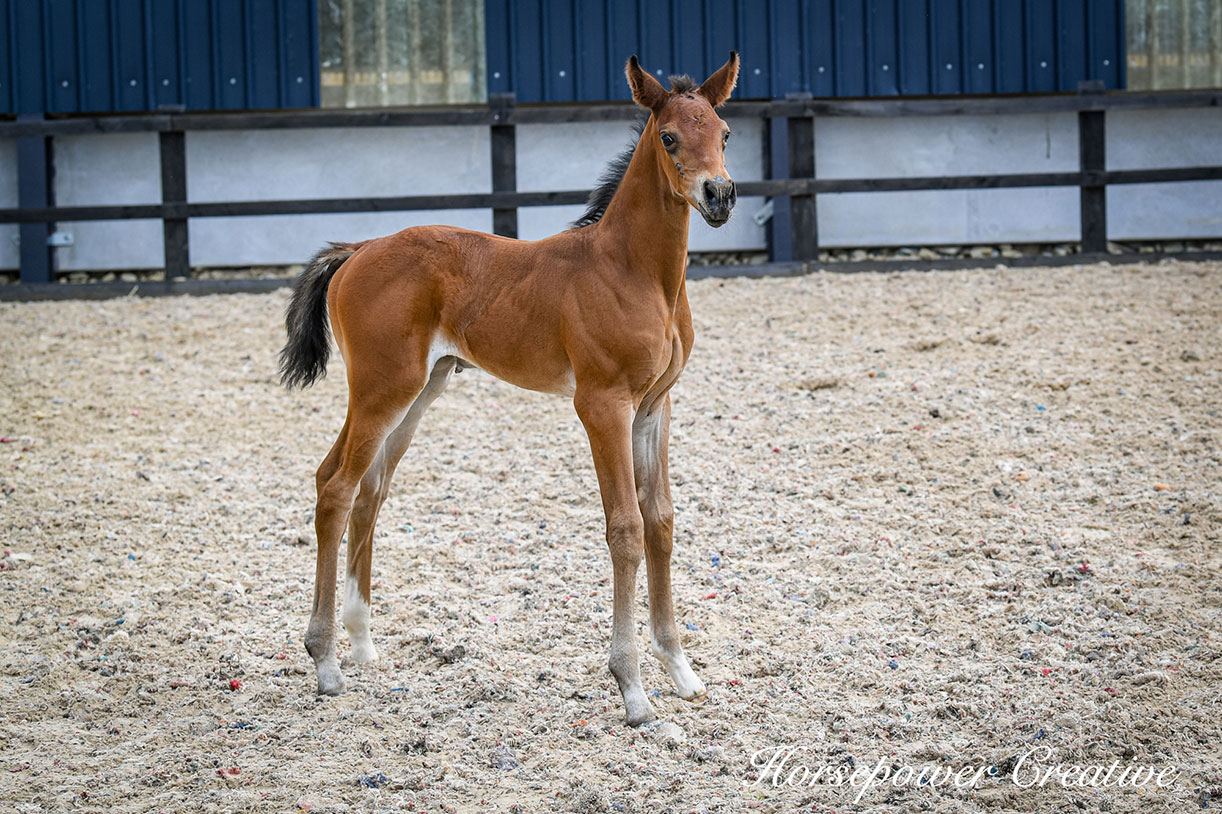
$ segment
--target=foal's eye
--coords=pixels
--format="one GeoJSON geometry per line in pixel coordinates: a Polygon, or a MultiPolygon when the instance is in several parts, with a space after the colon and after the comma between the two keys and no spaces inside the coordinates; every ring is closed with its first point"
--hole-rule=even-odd
{"type": "Polygon", "coordinates": [[[663,133],[661,136],[661,141],[664,147],[668,150],[676,146],[677,142],[675,138],[668,133],[663,133]]]}

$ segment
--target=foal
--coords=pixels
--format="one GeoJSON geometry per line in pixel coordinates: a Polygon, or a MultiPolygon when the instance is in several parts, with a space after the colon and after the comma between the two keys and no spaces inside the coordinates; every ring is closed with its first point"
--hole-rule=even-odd
{"type": "Polygon", "coordinates": [[[686,77],[674,78],[668,91],[631,57],[625,69],[634,100],[651,112],[621,180],[608,203],[595,200],[579,227],[533,243],[443,226],[418,227],[357,244],[333,244],[315,257],[296,281],[285,320],[289,340],[280,357],[283,383],[304,388],[324,373],[330,350],[328,320],[347,370],[349,398],[346,422],[317,473],[317,563],[314,602],[304,643],[317,668],[319,694],[337,695],[346,688],[336,655],[335,600],[339,543],[347,526],[348,551],[342,615],[357,663],[377,658],[369,632],[371,555],[374,526],[394,472],[428,406],[442,393],[453,370],[472,365],[524,388],[571,397],[587,433],[602,497],[614,579],[613,626],[609,667],[623,694],[629,724],[638,725],[655,717],[640,680],[633,614],[636,575],[643,554],[646,560],[652,647],[684,700],[702,701],[706,690],[684,656],[673,614],[670,575],[673,521],[667,463],[671,389],[689,357],[694,335],[685,289],[689,204],[716,228],[728,221],[737,196],[723,159],[730,130],[713,109],[727,100],[737,80],[739,57],[732,51],[728,62],[699,86],[686,77]]]}

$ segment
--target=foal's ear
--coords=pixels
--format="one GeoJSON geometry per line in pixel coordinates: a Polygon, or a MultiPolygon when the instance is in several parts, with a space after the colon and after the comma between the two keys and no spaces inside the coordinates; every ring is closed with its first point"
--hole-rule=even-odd
{"type": "Polygon", "coordinates": [[[720,106],[728,99],[736,84],[739,71],[739,57],[736,51],[731,51],[729,58],[725,64],[708,78],[697,91],[715,107],[720,106]]]}
{"type": "Polygon", "coordinates": [[[638,58],[634,55],[628,61],[625,71],[634,101],[640,105],[654,111],[659,110],[669,97],[669,92],[652,76],[641,68],[638,58]]]}

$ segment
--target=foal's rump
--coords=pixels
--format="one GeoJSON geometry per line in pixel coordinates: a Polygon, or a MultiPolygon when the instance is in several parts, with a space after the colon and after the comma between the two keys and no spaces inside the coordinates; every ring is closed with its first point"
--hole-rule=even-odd
{"type": "Polygon", "coordinates": [[[386,267],[401,265],[386,253],[406,233],[402,232],[392,236],[354,243],[329,243],[308,262],[293,284],[293,290],[285,317],[288,340],[280,355],[281,382],[289,387],[307,387],[326,374],[332,329],[342,353],[347,326],[340,321],[338,312],[342,308],[349,320],[375,316],[369,305],[383,299],[384,293],[393,297],[393,291],[378,292],[379,282],[384,284],[386,267]],[[342,298],[337,296],[340,288],[348,288],[350,292],[342,298]],[[345,277],[353,281],[346,287],[340,283],[345,277]]]}

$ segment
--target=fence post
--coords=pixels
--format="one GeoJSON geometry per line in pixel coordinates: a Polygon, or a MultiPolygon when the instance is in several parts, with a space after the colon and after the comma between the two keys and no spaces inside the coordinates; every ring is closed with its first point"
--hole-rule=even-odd
{"type": "MultiPolygon", "coordinates": [[[[1106,170],[1106,138],[1104,110],[1080,110],[1078,114],[1081,183],[1080,190],[1081,245],[1079,250],[1084,253],[1107,253],[1107,225],[1106,186],[1100,182],[1097,174],[1106,170]]],[[[1104,84],[1099,80],[1079,81],[1078,92],[1085,97],[1100,95],[1104,90],[1104,84]]]]}
{"type": "MultiPolygon", "coordinates": [[[[187,199],[185,137],[184,131],[169,130],[159,132],[161,179],[161,196],[163,204],[185,204],[187,199]]],[[[163,217],[165,280],[190,277],[188,222],[186,218],[163,217]]]]}
{"type": "MultiPolygon", "coordinates": [[[[790,227],[793,259],[799,261],[818,262],[818,244],[816,198],[813,194],[795,195],[790,198],[790,227]]],[[[791,116],[787,120],[788,160],[789,178],[815,179],[815,140],[813,115],[791,116]]],[[[809,100],[811,94],[789,94],[787,100],[798,102],[809,100]]]]}
{"type": "MultiPolygon", "coordinates": [[[[768,252],[770,262],[788,262],[793,260],[793,249],[790,216],[790,198],[784,195],[775,195],[769,199],[772,208],[771,215],[767,221],[765,229],[768,252]]],[[[787,119],[777,116],[769,116],[766,122],[767,132],[763,142],[764,162],[769,180],[786,179],[789,173],[787,126],[787,119]]]]}
{"type": "MultiPolygon", "coordinates": [[[[513,122],[513,111],[516,103],[514,93],[498,93],[489,95],[489,104],[493,120],[491,128],[491,152],[492,192],[516,192],[516,134],[513,122]]],[[[493,208],[493,233],[514,239],[518,237],[518,213],[516,207],[493,208]]]]}
{"type": "MultiPolygon", "coordinates": [[[[18,205],[23,208],[40,208],[52,206],[54,197],[53,182],[53,145],[50,137],[38,135],[17,138],[18,205]]],[[[54,225],[50,223],[26,223],[19,226],[20,282],[24,284],[44,284],[54,282],[52,259],[48,239],[54,225]]],[[[42,114],[19,115],[18,121],[42,121],[42,114]]]]}

